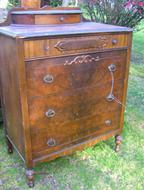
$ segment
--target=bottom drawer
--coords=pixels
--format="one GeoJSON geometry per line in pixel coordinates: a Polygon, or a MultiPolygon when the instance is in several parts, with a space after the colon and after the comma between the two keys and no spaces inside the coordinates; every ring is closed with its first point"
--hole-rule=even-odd
{"type": "Polygon", "coordinates": [[[79,120],[68,123],[61,128],[61,127],[54,128],[49,128],[46,126],[40,129],[33,130],[31,134],[32,142],[33,159],[34,158],[38,158],[42,155],[45,154],[49,154],[58,151],[67,147],[73,144],[73,143],[76,144],[81,142],[92,137],[93,136],[99,136],[109,132],[117,129],[121,127],[119,126],[120,118],[120,110],[122,109],[117,109],[112,111],[101,114],[97,114],[89,117],[87,118],[83,118],[79,120]]]}

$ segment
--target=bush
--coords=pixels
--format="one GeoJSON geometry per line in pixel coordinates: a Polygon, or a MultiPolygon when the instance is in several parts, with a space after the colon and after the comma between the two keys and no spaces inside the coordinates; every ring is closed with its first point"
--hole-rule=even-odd
{"type": "Polygon", "coordinates": [[[20,0],[9,0],[8,5],[8,7],[15,7],[20,5],[20,0]]]}
{"type": "Polygon", "coordinates": [[[62,4],[62,0],[44,0],[43,3],[43,5],[48,5],[54,7],[61,6],[62,4]]]}
{"type": "Polygon", "coordinates": [[[144,18],[144,0],[141,1],[137,0],[91,0],[87,1],[84,1],[81,5],[84,10],[84,16],[88,19],[95,22],[99,22],[104,23],[118,25],[123,26],[127,26],[133,28],[137,25],[138,25],[140,21],[144,18]]]}

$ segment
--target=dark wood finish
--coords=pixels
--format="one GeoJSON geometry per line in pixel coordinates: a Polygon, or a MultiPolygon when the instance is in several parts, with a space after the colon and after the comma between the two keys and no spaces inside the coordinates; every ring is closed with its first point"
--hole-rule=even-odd
{"type": "Polygon", "coordinates": [[[34,172],[31,168],[31,171],[29,168],[27,171],[26,169],[26,174],[28,186],[31,188],[35,187],[34,186],[34,172]]]}
{"type": "Polygon", "coordinates": [[[54,12],[52,15],[53,10],[49,10],[44,13],[46,14],[40,14],[40,11],[31,11],[28,15],[28,11],[24,11],[23,14],[18,14],[18,11],[14,12],[12,12],[12,23],[15,24],[28,24],[38,25],[55,24],[68,24],[77,23],[81,22],[82,18],[81,17],[81,13],[71,13],[70,10],[66,13],[64,14],[62,10],[57,10],[55,14],[54,12]]]}
{"type": "Polygon", "coordinates": [[[67,38],[52,39],[38,40],[29,40],[25,41],[24,46],[25,44],[25,57],[27,60],[35,58],[40,58],[42,57],[66,55],[82,53],[86,52],[86,53],[94,51],[94,52],[102,50],[107,50],[119,48],[127,48],[128,44],[128,38],[127,34],[114,34],[112,35],[106,34],[104,35],[100,35],[92,36],[86,37],[88,36],[80,37],[71,37],[71,39],[67,38]],[[114,44],[113,45],[112,41],[115,39],[118,43],[114,44]]]}
{"type": "MultiPolygon", "coordinates": [[[[34,173],[33,168],[35,164],[55,159],[60,156],[64,156],[93,145],[102,140],[105,140],[113,136],[116,136],[115,142],[116,146],[115,150],[118,151],[122,140],[120,135],[122,132],[124,121],[124,105],[126,100],[126,96],[130,58],[132,32],[129,28],[92,23],[60,24],[56,21],[57,24],[41,26],[37,25],[13,25],[0,28],[0,43],[4,45],[0,47],[0,75],[2,102],[4,115],[6,136],[8,144],[8,149],[11,153],[14,147],[25,162],[27,169],[26,175],[29,187],[34,187],[34,173]]],[[[55,10],[48,7],[38,10],[55,10]]],[[[75,18],[69,17],[70,21],[74,22],[75,18]]],[[[65,10],[65,8],[57,8],[56,10],[65,10]]],[[[43,19],[39,23],[46,23],[43,19]]],[[[67,10],[75,10],[72,8],[67,8],[67,10]]],[[[26,24],[29,21],[23,20],[26,24]]]]}
{"type": "MultiPolygon", "coordinates": [[[[26,62],[26,68],[28,84],[28,94],[30,97],[41,96],[46,96],[50,94],[53,94],[64,91],[62,90],[76,89],[84,87],[96,86],[97,84],[102,87],[101,83],[102,79],[104,85],[107,81],[111,81],[111,75],[108,69],[108,67],[111,63],[115,64],[116,68],[114,75],[115,79],[124,78],[123,70],[125,70],[126,64],[126,51],[116,51],[118,52],[99,53],[93,54],[89,54],[90,58],[94,58],[96,59],[89,64],[89,58],[80,64],[65,65],[65,63],[73,61],[78,56],[73,56],[49,59],[26,62]],[[50,83],[45,82],[44,79],[48,74],[52,76],[54,80],[50,83]],[[41,86],[41,88],[38,87],[41,86]]],[[[108,88],[110,89],[111,82],[108,88]]]]}
{"type": "Polygon", "coordinates": [[[0,36],[0,42],[4,45],[0,47],[0,62],[1,66],[0,68],[1,74],[0,72],[1,82],[1,88],[4,108],[5,118],[6,116],[5,126],[7,135],[9,136],[11,140],[15,145],[19,152],[22,156],[24,159],[25,155],[24,142],[23,135],[23,131],[21,107],[21,103],[19,91],[19,79],[18,72],[19,74],[17,60],[15,59],[18,55],[17,48],[17,44],[15,40],[16,39],[9,38],[4,36],[0,36]],[[6,55],[8,54],[9,56],[6,55]],[[8,77],[3,77],[6,76],[8,77]]]}
{"type": "Polygon", "coordinates": [[[6,136],[6,140],[8,151],[8,153],[11,154],[13,153],[13,145],[12,144],[6,136]]]}

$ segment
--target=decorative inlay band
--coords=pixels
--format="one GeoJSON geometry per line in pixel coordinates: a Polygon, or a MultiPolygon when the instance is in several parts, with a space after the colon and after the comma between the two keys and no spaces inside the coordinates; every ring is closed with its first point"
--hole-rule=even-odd
{"type": "Polygon", "coordinates": [[[93,62],[91,61],[96,61],[96,62],[100,60],[99,56],[95,57],[93,57],[90,55],[81,55],[83,56],[78,56],[73,59],[75,60],[69,61],[71,62],[67,61],[63,64],[65,65],[80,64],[86,63],[85,64],[93,62]]]}
{"type": "Polygon", "coordinates": [[[94,49],[100,49],[106,47],[108,43],[108,39],[103,36],[104,37],[100,36],[95,36],[94,38],[90,38],[74,39],[68,40],[58,41],[54,47],[58,50],[62,52],[67,51],[78,51],[94,49]]]}

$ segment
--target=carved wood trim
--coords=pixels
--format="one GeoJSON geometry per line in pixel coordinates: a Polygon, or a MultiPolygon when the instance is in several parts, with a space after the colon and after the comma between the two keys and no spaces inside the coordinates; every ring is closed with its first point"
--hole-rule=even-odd
{"type": "Polygon", "coordinates": [[[68,62],[70,61],[67,61],[63,64],[65,65],[80,64],[87,63],[85,64],[90,63],[93,61],[97,61],[96,62],[100,60],[99,56],[95,57],[93,57],[90,55],[81,55],[83,56],[79,56],[75,57],[72,61],[68,62]]]}
{"type": "Polygon", "coordinates": [[[98,49],[103,48],[107,45],[107,41],[106,37],[98,36],[94,37],[96,38],[91,39],[89,38],[81,39],[75,40],[77,39],[69,40],[59,41],[54,47],[60,51],[62,51],[60,52],[74,50],[89,49],[93,48],[98,49]]]}

